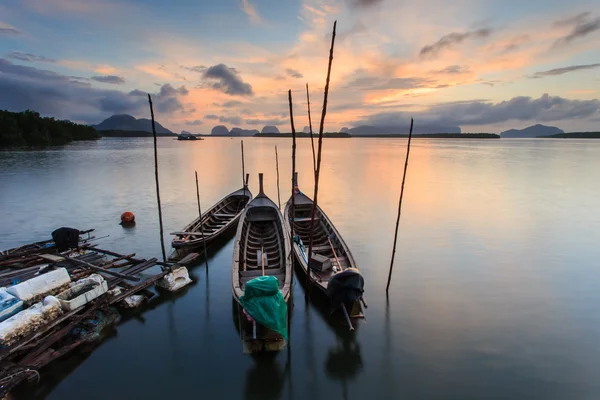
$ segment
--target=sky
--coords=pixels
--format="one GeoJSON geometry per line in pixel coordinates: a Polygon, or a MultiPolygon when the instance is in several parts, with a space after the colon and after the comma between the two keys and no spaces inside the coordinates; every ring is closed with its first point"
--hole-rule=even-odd
{"type": "Polygon", "coordinates": [[[287,92],[292,89],[296,129],[300,131],[308,124],[305,84],[309,84],[313,127],[316,132],[320,119],[333,22],[338,21],[325,131],[339,131],[342,127],[373,126],[408,126],[408,121],[442,127],[460,126],[463,132],[496,132],[541,123],[572,131],[600,131],[600,1],[577,0],[569,2],[553,0],[419,0],[217,0],[0,0],[0,108],[15,111],[34,109],[43,115],[85,123],[98,123],[111,115],[127,113],[139,118],[149,118],[146,92],[152,94],[157,121],[171,130],[208,134],[214,125],[260,130],[264,125],[275,125],[283,132],[291,132],[287,92]]]}

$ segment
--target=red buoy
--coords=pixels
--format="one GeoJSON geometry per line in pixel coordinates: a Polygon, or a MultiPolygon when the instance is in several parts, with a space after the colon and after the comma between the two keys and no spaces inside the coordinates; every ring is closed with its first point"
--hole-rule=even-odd
{"type": "Polygon", "coordinates": [[[135,222],[135,216],[132,212],[126,211],[121,216],[121,223],[124,224],[130,224],[135,222]]]}

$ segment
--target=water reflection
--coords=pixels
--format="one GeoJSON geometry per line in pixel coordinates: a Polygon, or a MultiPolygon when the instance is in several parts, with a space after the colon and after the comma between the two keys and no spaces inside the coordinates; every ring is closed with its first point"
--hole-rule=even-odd
{"type": "Polygon", "coordinates": [[[348,399],[348,382],[354,381],[363,368],[360,344],[355,340],[355,336],[351,334],[351,337],[342,338],[338,344],[329,350],[325,366],[325,370],[328,377],[341,382],[342,388],[342,398],[348,399]]]}
{"type": "Polygon", "coordinates": [[[250,400],[268,400],[281,398],[285,382],[286,376],[285,371],[278,360],[271,354],[262,354],[259,356],[255,356],[253,365],[247,371],[245,375],[244,394],[244,398],[250,400]]]}
{"type": "MultiPolygon", "coordinates": [[[[383,297],[407,140],[350,139],[324,141],[319,203],[339,229],[365,276],[369,303],[367,324],[357,323],[357,333],[349,334],[342,315],[330,317],[327,303],[321,305],[316,290],[306,305],[302,278],[295,287],[296,309],[292,320],[291,348],[265,361],[243,355],[234,312],[230,316],[232,235],[208,247],[209,267],[206,271],[201,257],[189,270],[196,283],[177,295],[163,292],[135,311],[124,312],[118,333],[98,345],[90,358],[86,352],[74,354],[43,371],[40,386],[31,385],[22,397],[60,399],[78,396],[91,400],[113,392],[116,398],[192,397],[201,390],[208,398],[294,397],[298,399],[350,398],[464,398],[477,397],[561,399],[571,397],[599,398],[600,388],[595,380],[600,363],[594,352],[600,332],[600,275],[597,267],[600,218],[595,204],[600,196],[597,174],[600,157],[600,141],[475,141],[421,140],[414,142],[406,185],[397,259],[388,308],[383,297]],[[275,377],[259,388],[257,375],[275,377]]],[[[102,140],[92,143],[79,143],[49,151],[0,152],[0,203],[5,211],[0,229],[0,248],[11,248],[36,239],[44,239],[59,226],[96,228],[98,236],[110,235],[100,245],[124,254],[136,252],[140,258],[160,257],[151,140],[102,140]],[[136,212],[137,228],[127,231],[117,224],[123,210],[136,212]]],[[[197,215],[194,169],[198,169],[201,198],[207,207],[241,186],[239,139],[210,138],[195,146],[183,146],[173,139],[158,140],[165,232],[177,231],[197,215]]],[[[277,194],[273,145],[278,144],[281,197],[287,198],[291,176],[290,141],[284,138],[244,139],[247,172],[254,178],[257,172],[265,172],[265,190],[273,199],[277,194]]],[[[299,138],[297,160],[301,188],[310,192],[313,182],[310,140],[299,138]]]]}

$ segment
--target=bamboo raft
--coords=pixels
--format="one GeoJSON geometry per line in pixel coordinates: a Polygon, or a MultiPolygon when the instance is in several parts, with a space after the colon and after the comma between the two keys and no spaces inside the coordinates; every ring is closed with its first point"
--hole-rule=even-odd
{"type": "Polygon", "coordinates": [[[148,288],[171,271],[171,268],[189,263],[199,255],[191,254],[179,263],[174,265],[160,262],[155,258],[147,259],[135,258],[135,254],[121,254],[91,245],[88,238],[80,238],[79,247],[59,252],[51,241],[39,242],[2,252],[0,260],[0,286],[5,287],[26,281],[57,269],[66,269],[72,282],[97,274],[105,279],[108,291],[91,301],[73,310],[63,310],[59,316],[48,321],[44,321],[31,332],[21,337],[6,347],[0,347],[0,399],[21,382],[39,378],[39,370],[59,358],[74,351],[82,345],[93,343],[98,340],[103,329],[116,323],[120,315],[115,307],[132,307],[123,301],[135,295],[142,295],[145,301],[156,294],[148,288]],[[148,274],[149,270],[155,267],[161,267],[156,272],[148,274]]]}

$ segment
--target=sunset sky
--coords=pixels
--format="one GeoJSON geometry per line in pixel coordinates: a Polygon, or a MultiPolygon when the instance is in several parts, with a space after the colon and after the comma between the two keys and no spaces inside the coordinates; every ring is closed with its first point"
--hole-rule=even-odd
{"type": "Polygon", "coordinates": [[[464,132],[494,132],[541,123],[572,131],[600,130],[600,1],[531,0],[527,1],[439,0],[404,1],[396,0],[170,0],[1,0],[0,5],[0,109],[19,111],[29,108],[46,115],[94,124],[113,114],[123,113],[149,118],[145,93],[153,93],[158,121],[173,131],[187,130],[206,134],[216,124],[260,130],[264,125],[275,125],[282,131],[290,132],[286,90],[293,89],[297,130],[307,126],[305,84],[310,84],[314,126],[320,114],[333,21],[338,20],[338,27],[326,125],[328,132],[364,124],[379,126],[405,125],[411,116],[420,123],[460,126],[464,132]]]}

